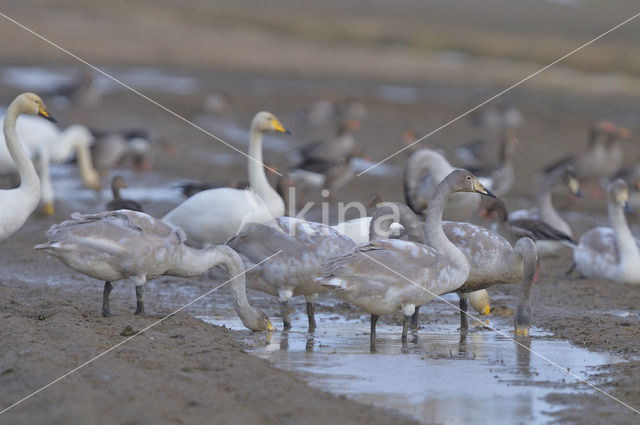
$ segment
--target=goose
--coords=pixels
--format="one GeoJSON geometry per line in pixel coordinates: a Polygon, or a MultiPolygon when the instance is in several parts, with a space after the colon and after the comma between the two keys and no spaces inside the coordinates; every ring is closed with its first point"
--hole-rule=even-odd
{"type": "MultiPolygon", "coordinates": [[[[25,116],[18,120],[16,130],[19,138],[30,153],[38,159],[39,173],[41,179],[43,212],[48,215],[54,215],[54,201],[55,197],[49,169],[51,163],[66,163],[75,153],[78,158],[79,173],[86,187],[95,190],[100,190],[99,176],[93,165],[89,147],[93,140],[92,135],[86,127],[81,125],[73,125],[68,127],[63,131],[59,130],[53,123],[42,120],[36,117],[25,116]]],[[[15,169],[9,152],[6,148],[4,143],[0,143],[0,173],[5,174],[12,173],[15,169]]]]}
{"type": "Polygon", "coordinates": [[[21,182],[19,187],[9,190],[0,190],[0,204],[2,208],[0,212],[0,240],[6,239],[20,228],[37,206],[41,196],[40,181],[33,165],[25,148],[19,140],[16,129],[16,122],[19,115],[24,114],[37,115],[52,121],[56,121],[47,110],[42,100],[36,95],[32,93],[23,93],[15,98],[8,107],[3,124],[3,133],[7,148],[11,155],[19,174],[21,182]]]}
{"type": "Polygon", "coordinates": [[[348,120],[340,123],[335,137],[323,142],[316,142],[303,147],[294,152],[301,158],[295,168],[305,169],[314,164],[321,163],[338,163],[343,162],[358,149],[353,133],[359,129],[361,125],[359,121],[355,120],[348,120]]]}
{"type": "Polygon", "coordinates": [[[559,241],[574,247],[577,243],[572,237],[561,231],[538,219],[509,220],[507,210],[503,201],[497,198],[485,203],[484,201],[481,210],[481,215],[485,217],[495,218],[496,223],[490,228],[501,235],[513,245],[519,239],[523,237],[528,237],[536,242],[541,241],[559,241]]]}
{"type": "MultiPolygon", "coordinates": [[[[569,164],[564,166],[545,170],[539,177],[538,191],[536,196],[537,202],[537,207],[532,209],[520,210],[513,211],[508,215],[509,220],[538,219],[546,223],[561,232],[573,238],[573,233],[570,226],[558,213],[553,206],[552,199],[552,189],[557,183],[564,182],[572,195],[582,197],[580,190],[580,184],[576,176],[575,168],[569,164]]],[[[565,245],[560,241],[540,240],[536,242],[538,250],[538,255],[542,257],[554,254],[565,245]]]]}
{"type": "MultiPolygon", "coordinates": [[[[149,170],[151,166],[150,154],[152,144],[151,137],[147,131],[138,129],[108,132],[96,130],[92,130],[95,140],[91,147],[91,152],[95,162],[95,166],[102,176],[106,176],[110,170],[123,164],[126,160],[130,159],[135,167],[142,170],[149,170]]],[[[165,148],[170,148],[170,146],[165,146],[165,148]]]]}
{"type": "Polygon", "coordinates": [[[94,72],[90,71],[83,71],[71,81],[53,88],[44,94],[48,97],[52,97],[55,104],[63,105],[67,106],[72,105],[78,105],[86,107],[93,106],[99,103],[103,95],[96,82],[96,76],[94,72]]]}
{"type": "Polygon", "coordinates": [[[121,198],[120,193],[121,188],[127,188],[128,186],[126,182],[122,176],[116,175],[112,180],[112,187],[113,199],[106,206],[108,210],[119,210],[123,209],[127,210],[143,212],[142,206],[137,201],[126,199],[121,198]]]}
{"type": "Polygon", "coordinates": [[[262,161],[262,134],[266,131],[273,131],[291,134],[272,113],[266,112],[259,112],[254,118],[251,125],[248,165],[249,182],[251,182],[252,190],[244,190],[228,188],[213,189],[201,192],[187,199],[162,218],[163,222],[182,228],[190,241],[206,245],[218,245],[223,244],[249,223],[259,223],[285,214],[285,205],[283,200],[277,192],[270,186],[265,173],[262,161]]]}
{"type": "MultiPolygon", "coordinates": [[[[427,209],[429,200],[440,182],[455,169],[446,159],[443,155],[430,149],[419,149],[409,156],[407,162],[404,177],[404,188],[406,203],[415,213],[421,215],[427,209]]],[[[474,214],[480,203],[480,196],[476,193],[453,193],[444,210],[444,219],[458,221],[466,221],[474,214]]]]}
{"type": "Polygon", "coordinates": [[[105,281],[103,295],[102,316],[110,317],[109,295],[113,288],[112,282],[124,279],[132,279],[136,289],[136,315],[144,315],[143,290],[147,281],[162,275],[182,277],[195,277],[218,265],[223,265],[232,279],[231,283],[234,308],[246,327],[254,331],[273,330],[272,325],[267,315],[251,306],[246,297],[244,269],[240,256],[227,246],[218,246],[201,250],[190,248],[185,243],[185,234],[179,229],[175,229],[144,213],[126,210],[85,214],[73,213],[71,219],[52,226],[47,233],[48,242],[34,246],[36,250],[40,250],[59,259],[70,268],[88,276],[105,281]]]}
{"type": "Polygon", "coordinates": [[[264,223],[252,223],[237,235],[227,241],[227,245],[239,253],[243,259],[246,268],[250,269],[247,273],[247,287],[278,297],[280,301],[284,330],[292,328],[289,316],[289,300],[294,296],[302,295],[306,297],[309,332],[313,332],[316,328],[314,303],[318,293],[325,292],[324,288],[313,279],[319,272],[321,265],[325,262],[354,250],[357,246],[354,242],[328,226],[291,217],[279,217],[264,223]],[[268,258],[267,262],[261,263],[268,258]]]}
{"type": "Polygon", "coordinates": [[[616,179],[607,186],[608,201],[608,215],[612,227],[596,227],[583,234],[573,253],[575,267],[582,276],[589,278],[603,278],[619,283],[640,284],[640,254],[637,242],[629,229],[624,213],[628,206],[628,188],[623,179],[616,179]]]}
{"type": "Polygon", "coordinates": [[[545,172],[550,172],[555,169],[564,167],[571,164],[575,170],[577,178],[582,182],[591,181],[597,182],[601,179],[605,178],[615,172],[620,168],[623,157],[619,144],[617,142],[619,138],[629,138],[629,131],[625,129],[619,131],[616,125],[607,121],[600,120],[589,126],[587,148],[585,151],[565,157],[553,163],[545,168],[545,172]]]}
{"type": "Polygon", "coordinates": [[[417,306],[425,304],[441,294],[453,291],[463,285],[469,275],[470,266],[465,255],[448,240],[443,230],[442,219],[445,203],[453,192],[473,192],[493,196],[476,177],[466,170],[453,170],[438,186],[431,200],[424,229],[424,238],[430,245],[400,240],[374,240],[369,244],[341,257],[328,262],[323,268],[326,273],[316,280],[344,301],[354,305],[371,314],[370,352],[375,352],[375,337],[376,323],[380,315],[387,315],[401,310],[404,316],[402,338],[406,340],[409,319],[417,306]]]}

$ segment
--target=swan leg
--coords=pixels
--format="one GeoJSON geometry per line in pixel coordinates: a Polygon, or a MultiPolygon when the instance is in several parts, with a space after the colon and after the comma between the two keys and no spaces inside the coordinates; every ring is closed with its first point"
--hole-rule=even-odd
{"type": "Polygon", "coordinates": [[[462,294],[460,294],[460,299],[459,303],[461,322],[460,329],[462,330],[466,330],[468,329],[468,325],[467,314],[468,305],[466,297],[462,294]]]}
{"type": "Polygon", "coordinates": [[[134,315],[145,315],[143,299],[144,286],[138,285],[135,286],[136,290],[136,309],[134,313],[134,315]]]}
{"type": "Polygon", "coordinates": [[[291,324],[289,316],[289,305],[288,301],[281,301],[281,314],[283,322],[283,326],[284,330],[292,329],[291,328],[291,324]]]}
{"type": "Polygon", "coordinates": [[[420,306],[416,306],[415,309],[415,311],[411,317],[411,320],[410,325],[412,329],[417,329],[418,327],[418,319],[420,306]]]}
{"type": "Polygon", "coordinates": [[[307,310],[308,322],[309,327],[308,330],[310,332],[314,332],[316,328],[315,313],[315,306],[313,302],[311,301],[307,301],[306,306],[307,310]]]}
{"type": "Polygon", "coordinates": [[[375,354],[376,350],[376,326],[379,316],[377,315],[372,314],[371,317],[371,321],[370,342],[370,352],[375,354]]]}
{"type": "Polygon", "coordinates": [[[112,283],[108,281],[105,281],[103,293],[103,297],[102,314],[103,317],[111,317],[109,301],[109,296],[113,288],[112,283]]]}
{"type": "Polygon", "coordinates": [[[402,341],[406,341],[408,332],[409,324],[412,318],[412,316],[404,315],[403,318],[403,324],[402,337],[402,341]]]}

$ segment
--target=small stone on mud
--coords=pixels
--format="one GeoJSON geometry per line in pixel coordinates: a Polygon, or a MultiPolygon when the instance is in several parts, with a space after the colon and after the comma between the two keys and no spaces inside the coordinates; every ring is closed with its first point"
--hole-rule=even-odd
{"type": "Polygon", "coordinates": [[[123,329],[120,334],[120,336],[128,337],[133,335],[137,333],[133,328],[131,325],[126,325],[123,329]]]}

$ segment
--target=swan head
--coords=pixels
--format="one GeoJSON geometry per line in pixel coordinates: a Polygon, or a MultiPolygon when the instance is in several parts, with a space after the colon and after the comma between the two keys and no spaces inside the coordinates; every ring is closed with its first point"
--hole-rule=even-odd
{"type": "Polygon", "coordinates": [[[250,325],[252,326],[248,326],[251,330],[256,331],[264,331],[271,332],[276,330],[267,314],[260,310],[258,310],[254,322],[256,322],[250,325]]]}
{"type": "Polygon", "coordinates": [[[573,166],[567,166],[564,171],[564,179],[565,183],[569,189],[570,193],[578,197],[582,198],[583,196],[580,190],[580,184],[577,178],[576,172],[573,166]]]}
{"type": "Polygon", "coordinates": [[[272,113],[263,111],[258,113],[254,118],[252,122],[251,128],[262,132],[269,131],[273,131],[288,134],[293,134],[290,130],[283,126],[279,119],[272,113]]]}
{"type": "Polygon", "coordinates": [[[468,294],[469,301],[472,306],[479,314],[484,315],[490,315],[490,297],[488,291],[484,290],[475,291],[468,294]]]}
{"type": "Polygon", "coordinates": [[[523,309],[517,309],[514,322],[515,332],[516,336],[528,337],[529,335],[530,326],[531,322],[530,311],[523,309]]]}
{"type": "Polygon", "coordinates": [[[626,211],[624,212],[630,213],[631,209],[628,202],[629,198],[628,187],[626,182],[623,179],[619,178],[609,184],[607,189],[609,198],[609,202],[615,205],[622,207],[626,211]]]}
{"type": "Polygon", "coordinates": [[[455,192],[473,192],[482,194],[493,198],[497,197],[483,185],[478,178],[468,171],[463,169],[458,169],[451,172],[443,181],[447,181],[454,189],[455,192]]]}
{"type": "Polygon", "coordinates": [[[57,120],[50,114],[41,98],[37,95],[33,93],[23,93],[16,98],[20,105],[22,110],[26,113],[39,116],[44,118],[55,123],[57,120]]]}

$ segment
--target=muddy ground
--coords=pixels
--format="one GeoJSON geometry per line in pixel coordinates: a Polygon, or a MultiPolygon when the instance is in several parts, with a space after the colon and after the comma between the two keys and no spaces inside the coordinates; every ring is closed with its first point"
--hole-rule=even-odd
{"type": "MultiPolygon", "coordinates": [[[[108,66],[117,77],[127,65],[170,66],[161,70],[195,79],[197,90],[181,97],[158,89],[147,94],[190,119],[200,114],[204,95],[222,88],[233,98],[230,113],[216,119],[246,127],[256,111],[266,109],[276,113],[295,133],[290,142],[298,146],[331,133],[330,126],[312,130],[299,120],[299,108],[320,97],[361,99],[369,109],[358,138],[371,157],[379,160],[402,146],[400,134],[409,125],[421,133],[434,129],[535,69],[535,62],[497,62],[473,56],[454,66],[411,50],[377,50],[358,41],[329,44],[303,39],[283,45],[292,35],[252,25],[246,39],[224,30],[217,31],[211,61],[204,60],[203,50],[180,48],[182,42],[207,44],[202,22],[187,31],[189,15],[176,22],[177,40],[158,29],[144,7],[135,12],[149,17],[139,28],[119,19],[128,14],[121,4],[112,14],[100,15],[69,0],[63,8],[11,1],[11,11],[28,22],[76,43],[79,33],[90,28],[94,48],[81,52],[108,66]],[[380,95],[388,83],[418,91],[411,103],[380,95]],[[259,52],[267,45],[296,53],[298,60],[247,54],[252,48],[259,52]],[[114,29],[140,42],[128,44],[105,36],[114,29]],[[162,41],[148,55],[141,59],[147,37],[162,41]],[[220,53],[225,35],[233,42],[227,56],[220,53]],[[49,17],[67,17],[62,26],[46,22],[49,17]],[[325,65],[332,53],[344,67],[325,65]]],[[[245,352],[236,333],[192,318],[212,306],[203,302],[187,309],[0,416],[0,423],[243,423],[410,423],[396,412],[378,410],[310,388],[295,374],[277,369],[245,352]]],[[[128,284],[117,286],[112,296],[113,318],[99,318],[101,283],[73,273],[56,260],[33,252],[32,246],[43,241],[45,229],[76,211],[99,211],[100,203],[81,205],[59,201],[54,218],[35,215],[20,232],[0,244],[0,316],[0,407],[7,406],[126,338],[120,334],[128,324],[137,331],[212,287],[207,277],[185,281],[165,277],[150,285],[145,295],[148,317],[133,317],[133,290],[128,284]],[[173,291],[176,284],[187,291],[173,291]]],[[[575,73],[562,69],[511,92],[504,98],[522,109],[526,122],[518,131],[521,142],[516,155],[517,179],[515,190],[505,199],[510,209],[531,205],[535,191],[534,172],[544,164],[585,145],[587,124],[601,116],[630,127],[635,136],[625,146],[627,164],[637,159],[640,124],[637,117],[637,78],[631,74],[589,74],[592,58],[575,73]]],[[[596,280],[576,280],[563,277],[571,259],[568,250],[556,259],[544,260],[540,280],[534,289],[534,325],[591,350],[617,353],[629,362],[603,367],[591,381],[634,408],[640,407],[640,371],[638,357],[640,291],[631,286],[596,280]],[[633,314],[620,318],[620,311],[633,314]]],[[[147,127],[178,148],[175,157],[165,157],[160,146],[155,149],[155,169],[169,180],[241,178],[246,174],[244,158],[133,94],[116,90],[95,107],[52,110],[63,126],[77,121],[99,128],[147,127]],[[226,162],[212,165],[209,155],[232,154],[226,162]]],[[[561,423],[636,423],[635,413],[595,391],[584,395],[553,395],[550,400],[562,407],[551,417],[561,423]]],[[[2,25],[4,38],[16,41],[1,55],[2,65],[77,66],[75,62],[32,41],[27,42],[23,32],[2,25]]],[[[400,172],[405,156],[399,155],[389,162],[396,167],[391,176],[360,176],[336,196],[336,201],[367,200],[374,190],[386,199],[402,201],[400,172]]],[[[577,236],[596,224],[606,223],[606,211],[602,199],[566,200],[566,192],[558,191],[557,203],[570,215],[577,236]]],[[[447,149],[475,137],[492,137],[490,132],[473,127],[465,118],[430,138],[447,149]]],[[[513,304],[518,291],[516,287],[491,288],[492,297],[500,303],[513,304]]],[[[265,145],[265,161],[283,169],[288,165],[283,153],[265,145]]],[[[161,216],[173,206],[165,202],[144,205],[152,215],[161,216]]],[[[0,98],[5,105],[20,89],[3,85],[0,98]]],[[[280,324],[275,304],[260,300],[276,323],[280,324]]],[[[628,31],[617,39],[622,50],[630,48],[628,31]]],[[[242,140],[230,140],[239,149],[247,149],[242,140]]],[[[585,33],[568,38],[572,47],[585,33]]],[[[618,19],[608,8],[606,22],[618,19]]],[[[175,16],[166,10],[154,19],[175,16]]],[[[429,320],[429,308],[424,309],[424,320],[429,320]]],[[[318,208],[308,218],[318,218],[318,208]]]]}

